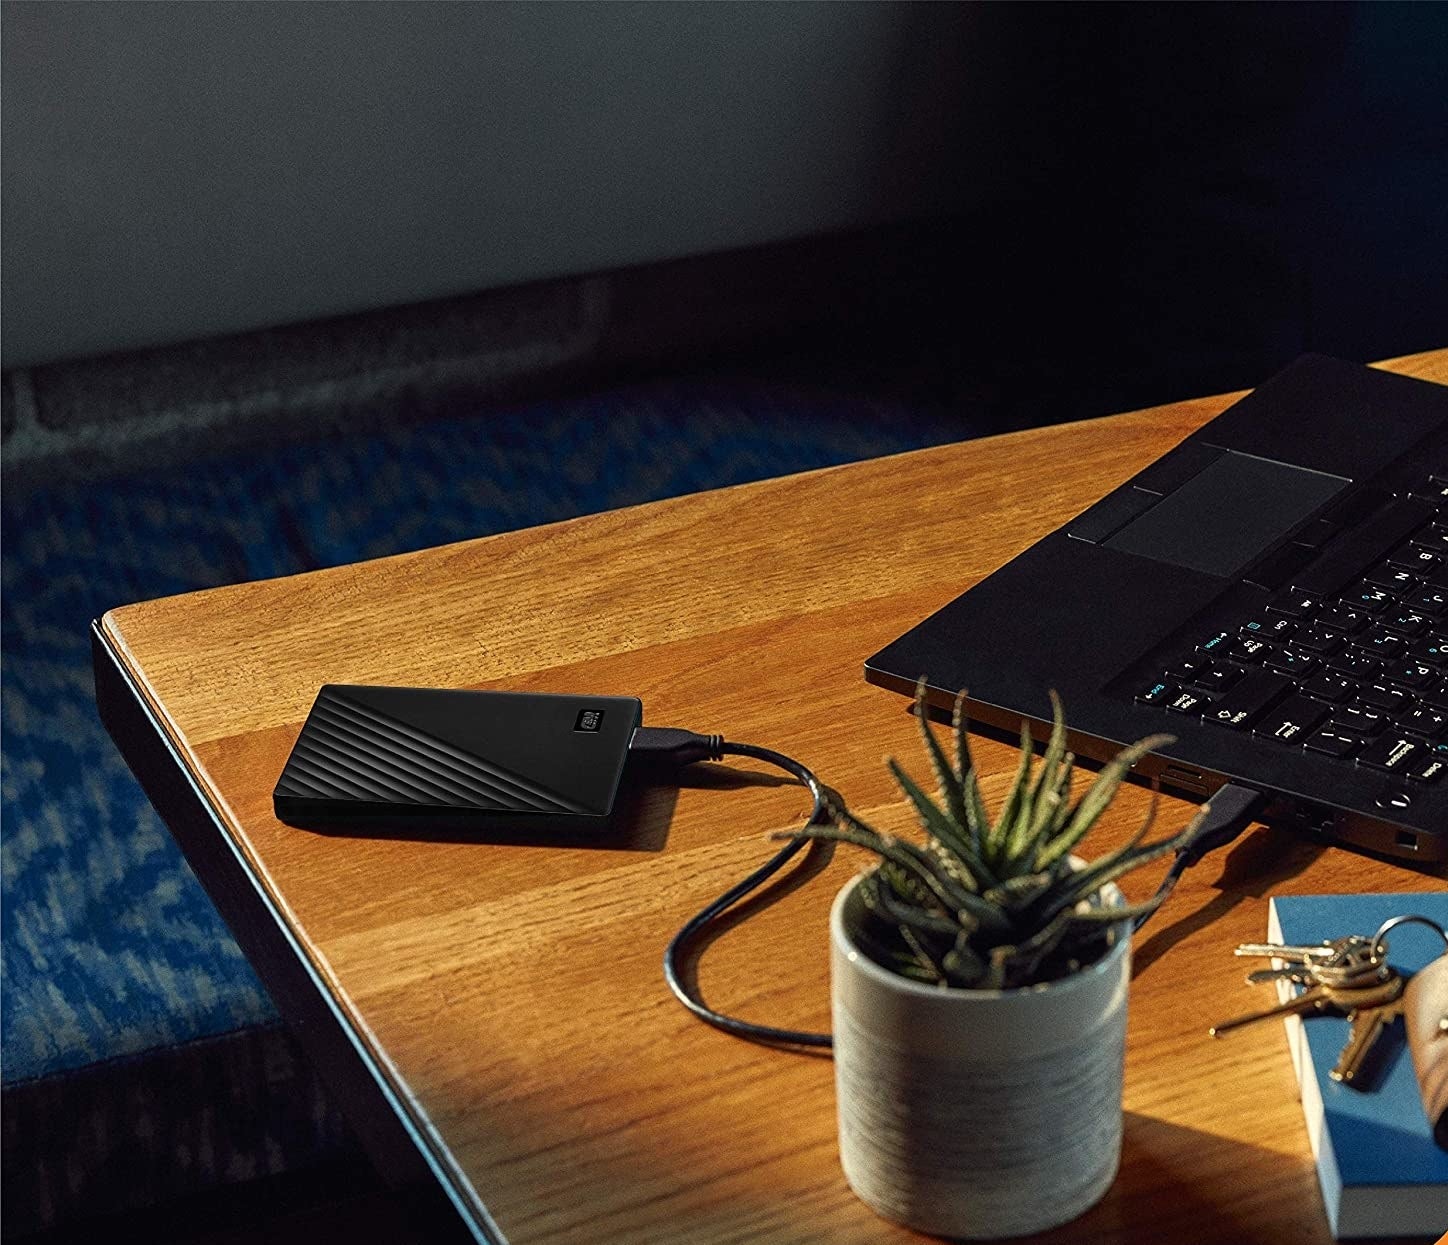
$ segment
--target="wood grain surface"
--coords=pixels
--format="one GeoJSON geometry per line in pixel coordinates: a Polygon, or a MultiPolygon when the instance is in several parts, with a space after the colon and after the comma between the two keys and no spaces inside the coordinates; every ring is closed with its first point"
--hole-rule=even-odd
{"type": "MultiPolygon", "coordinates": [[[[1232,394],[813,472],[326,571],[122,607],[101,624],[234,842],[419,1127],[447,1152],[459,1191],[516,1245],[573,1242],[877,1242],[919,1239],[878,1219],[849,1193],[838,1166],[830,1060],[747,1045],[692,1020],[667,992],[659,969],[663,946],[681,921],[776,850],[766,836],[799,823],[809,808],[804,791],[746,763],[695,767],[680,787],[636,796],[618,836],[594,847],[548,847],[345,837],[292,829],[274,820],[270,793],[320,683],[359,682],[640,695],[649,724],[683,726],[772,747],[804,760],[865,816],[903,830],[908,814],[881,761],[892,753],[917,766],[918,746],[904,700],[862,681],[862,659],[1121,482],[1228,405],[1232,394]]],[[[1258,828],[1190,873],[1138,943],[1131,999],[1121,1175],[1102,1204],[1046,1241],[1329,1241],[1283,1031],[1271,1023],[1213,1041],[1208,1024],[1258,1002],[1229,949],[1264,932],[1269,894],[1442,888],[1437,876],[1258,828]]],[[[725,1010],[788,1027],[828,1027],[827,910],[837,888],[867,862],[845,848],[807,858],[802,882],[781,887],[699,957],[702,993],[725,1010]]],[[[1130,788],[1086,846],[1095,855],[1134,830],[1148,797],[1130,788]]],[[[977,747],[988,802],[1008,784],[1010,749],[986,740],[977,747]]],[[[1448,384],[1448,350],[1386,365],[1448,384]]],[[[1192,806],[1165,799],[1158,827],[1184,825],[1192,806]]],[[[1150,870],[1125,885],[1138,898],[1158,881],[1150,870]]]]}

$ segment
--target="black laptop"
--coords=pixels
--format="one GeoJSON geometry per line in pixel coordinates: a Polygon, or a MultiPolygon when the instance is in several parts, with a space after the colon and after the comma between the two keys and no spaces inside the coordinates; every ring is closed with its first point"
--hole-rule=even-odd
{"type": "Polygon", "coordinates": [[[1319,356],[1300,359],[1063,527],[1052,533],[866,661],[867,679],[908,694],[924,675],[932,703],[945,707],[965,688],[974,719],[1011,730],[1028,718],[1042,736],[1049,719],[1048,688],[1061,692],[1077,754],[1103,760],[1124,743],[1164,730],[1177,738],[1137,767],[1172,792],[1203,798],[1231,779],[1271,795],[1263,819],[1378,852],[1427,862],[1448,855],[1448,388],[1319,356]]]}

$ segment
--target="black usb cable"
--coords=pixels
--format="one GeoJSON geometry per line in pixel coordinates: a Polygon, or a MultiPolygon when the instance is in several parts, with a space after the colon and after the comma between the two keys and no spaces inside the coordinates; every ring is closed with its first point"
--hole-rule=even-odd
{"type": "MultiPolygon", "coordinates": [[[[669,941],[663,956],[664,977],[674,996],[695,1016],[719,1029],[751,1041],[780,1046],[831,1048],[831,1035],[756,1024],[713,1010],[686,984],[682,961],[693,940],[708,926],[768,880],[807,845],[808,840],[794,839],[761,866],[692,916],[669,941]]],[[[719,760],[726,756],[749,757],[778,767],[798,780],[812,795],[812,808],[805,825],[820,824],[828,820],[826,791],[816,776],[800,762],[769,749],[676,729],[641,727],[635,731],[629,751],[652,762],[677,768],[703,760],[719,760]]]]}
{"type": "Polygon", "coordinates": [[[1266,802],[1266,795],[1254,789],[1228,782],[1209,798],[1201,823],[1188,841],[1176,851],[1172,864],[1153,897],[1157,902],[1156,907],[1137,918],[1132,930],[1139,930],[1172,892],[1181,875],[1204,856],[1234,841],[1251,822],[1266,802]]]}
{"type": "MultiPolygon", "coordinates": [[[[673,994],[691,1013],[712,1026],[747,1040],[784,1047],[831,1048],[832,1035],[772,1027],[731,1017],[708,1006],[685,982],[682,963],[691,942],[708,926],[777,873],[809,841],[794,838],[772,858],[691,917],[670,940],[663,957],[664,978],[673,994]]],[[[741,756],[763,761],[789,773],[810,791],[813,803],[806,826],[829,821],[827,792],[816,776],[800,762],[772,750],[679,729],[639,727],[633,735],[629,753],[670,771],[701,761],[718,761],[727,756],[741,756]]],[[[1154,896],[1159,904],[1171,893],[1182,873],[1205,855],[1237,839],[1266,801],[1265,795],[1253,789],[1228,782],[1209,801],[1200,825],[1178,852],[1154,896]]],[[[1137,919],[1133,929],[1140,929],[1153,912],[1137,919]]]]}

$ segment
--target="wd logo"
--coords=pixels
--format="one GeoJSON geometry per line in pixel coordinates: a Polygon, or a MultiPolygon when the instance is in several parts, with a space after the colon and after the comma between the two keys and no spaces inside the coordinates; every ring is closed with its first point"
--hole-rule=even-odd
{"type": "Polygon", "coordinates": [[[581,732],[595,733],[600,729],[603,717],[603,710],[585,709],[580,711],[574,727],[574,731],[581,732]]]}

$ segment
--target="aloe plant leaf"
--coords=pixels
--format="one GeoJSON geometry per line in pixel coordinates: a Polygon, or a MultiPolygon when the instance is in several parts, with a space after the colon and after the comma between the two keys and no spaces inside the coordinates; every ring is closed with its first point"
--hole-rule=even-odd
{"type": "Polygon", "coordinates": [[[979,790],[978,777],[973,761],[969,740],[969,720],[966,711],[967,692],[963,689],[957,694],[952,713],[952,731],[955,748],[955,764],[964,794],[966,818],[964,824],[976,853],[985,859],[986,843],[990,829],[990,819],[979,790]]]}
{"type": "Polygon", "coordinates": [[[1052,884],[1052,877],[1047,873],[1021,874],[1007,879],[984,893],[982,897],[988,902],[997,904],[1004,908],[1018,908],[1026,906],[1048,890],[1052,884]]]}
{"type": "Polygon", "coordinates": [[[1112,924],[1137,918],[1155,911],[1164,897],[1153,897],[1145,901],[1114,906],[1092,907],[1064,914],[1068,916],[1072,924],[1112,924]]]}
{"type": "Polygon", "coordinates": [[[933,903],[938,903],[932,891],[912,873],[908,873],[899,866],[888,860],[882,858],[876,871],[882,885],[888,885],[892,892],[905,902],[918,907],[927,907],[933,903]]]}
{"type": "MultiPolygon", "coordinates": [[[[897,925],[908,926],[920,933],[941,936],[953,940],[965,929],[961,923],[940,913],[901,900],[892,895],[889,885],[877,885],[874,889],[873,900],[884,917],[897,925]]],[[[972,918],[968,928],[971,932],[978,927],[978,923],[972,918]]]]}
{"type": "Polygon", "coordinates": [[[1050,916],[1072,906],[1101,888],[1105,884],[1144,864],[1160,857],[1184,844],[1190,831],[1184,831],[1149,844],[1139,846],[1125,852],[1114,853],[1112,857],[1091,865],[1073,875],[1070,884],[1057,895],[1053,895],[1042,916],[1050,916]]]}
{"type": "Polygon", "coordinates": [[[970,873],[957,852],[951,850],[949,846],[931,834],[926,840],[926,850],[932,854],[939,865],[966,889],[975,892],[981,891],[978,882],[970,873]]]}
{"type": "Polygon", "coordinates": [[[1125,859],[1145,838],[1154,822],[1159,805],[1160,795],[1159,783],[1153,780],[1151,791],[1151,797],[1146,814],[1137,829],[1126,842],[1106,855],[1091,862],[1089,868],[1099,870],[1112,868],[1119,860],[1125,859]]]}
{"type": "Polygon", "coordinates": [[[990,833],[989,842],[991,849],[988,855],[992,865],[1003,865],[1008,858],[1012,839],[1022,808],[1023,802],[1029,799],[1028,779],[1033,750],[1028,722],[1022,721],[1017,768],[1012,783],[1004,800],[997,820],[990,833]]]}
{"type": "MultiPolygon", "coordinates": [[[[1052,708],[1052,728],[1047,745],[1043,753],[1041,767],[1033,792],[1033,805],[1038,808],[1045,793],[1056,789],[1058,769],[1066,753],[1066,729],[1063,706],[1060,697],[1053,688],[1048,693],[1052,708]]],[[[1032,820],[1033,829],[1042,820],[1039,810],[1032,820]]]]}
{"type": "Polygon", "coordinates": [[[966,935],[962,933],[956,940],[954,946],[941,958],[941,965],[950,983],[954,985],[967,988],[976,985],[980,980],[985,970],[985,962],[970,944],[966,935]]]}
{"type": "Polygon", "coordinates": [[[985,863],[961,836],[945,814],[920,788],[899,763],[893,758],[889,758],[887,765],[899,786],[909,800],[924,828],[956,853],[975,884],[971,889],[992,884],[995,880],[985,863]]]}
{"type": "Polygon", "coordinates": [[[981,984],[985,989],[1000,989],[1004,987],[1007,965],[1016,951],[1015,946],[1002,944],[992,948],[989,952],[986,967],[981,984]]]}
{"type": "Polygon", "coordinates": [[[955,698],[952,714],[952,733],[954,741],[956,770],[963,782],[966,775],[974,769],[969,740],[969,723],[966,711],[967,693],[966,689],[961,689],[955,698]]]}
{"type": "Polygon", "coordinates": [[[927,693],[927,680],[922,676],[916,686],[916,718],[925,748],[941,794],[945,800],[947,809],[957,826],[964,830],[968,822],[962,778],[952,767],[931,726],[927,693]]]}
{"type": "Polygon", "coordinates": [[[1001,912],[975,894],[965,890],[938,867],[923,849],[905,840],[888,838],[867,827],[863,832],[849,822],[859,820],[851,818],[832,824],[814,824],[774,835],[776,839],[805,838],[848,843],[865,848],[907,871],[927,887],[944,912],[951,914],[967,913],[985,929],[1009,928],[1009,921],[1001,912]]]}
{"type": "Polygon", "coordinates": [[[946,984],[947,980],[945,971],[930,952],[908,926],[901,924],[898,928],[902,939],[910,948],[921,968],[925,970],[926,975],[923,979],[928,980],[935,984],[946,984]]]}
{"type": "Polygon", "coordinates": [[[1123,749],[1101,770],[1093,784],[1076,806],[1066,827],[1046,844],[1037,857],[1037,865],[1041,866],[1068,852],[1083,838],[1112,800],[1125,777],[1134,764],[1152,750],[1174,741],[1174,737],[1165,734],[1149,736],[1123,749]]]}
{"type": "Polygon", "coordinates": [[[1168,736],[1151,736],[1123,749],[1102,768],[1073,805],[1072,788],[1076,759],[1067,748],[1068,731],[1060,698],[1051,692],[1051,725],[1037,769],[1028,722],[1023,729],[1015,773],[994,820],[988,816],[970,750],[962,691],[953,708],[954,760],[930,724],[924,681],[916,687],[917,724],[938,788],[929,794],[893,757],[887,764],[925,834],[899,838],[881,831],[842,807],[829,806],[830,822],[772,836],[778,839],[822,839],[853,844],[872,852],[879,861],[860,883],[866,915],[858,935],[872,957],[910,978],[944,987],[1011,987],[1072,972],[1096,960],[1110,944],[1112,926],[1136,920],[1159,907],[1160,895],[1141,903],[1106,903],[1100,889],[1133,869],[1180,848],[1195,837],[1201,818],[1179,834],[1147,842],[1160,802],[1155,789],[1143,821],[1128,839],[1098,861],[1081,864],[1070,854],[1115,797],[1130,770],[1148,751],[1170,741],[1168,736]]]}
{"type": "Polygon", "coordinates": [[[831,800],[826,803],[825,811],[832,824],[849,828],[863,837],[884,842],[893,842],[893,838],[871,825],[844,805],[831,800]]]}
{"type": "MultiPolygon", "coordinates": [[[[1075,758],[1074,753],[1068,752],[1063,757],[1058,779],[1058,788],[1062,798],[1052,812],[1046,840],[1060,833],[1064,828],[1072,810],[1070,795],[1074,776],[1075,758]]],[[[1037,865],[1043,864],[1038,855],[1037,865]]]]}
{"type": "Polygon", "coordinates": [[[894,971],[905,977],[923,984],[940,985],[939,979],[931,973],[923,969],[911,954],[900,952],[895,957],[897,963],[894,971]]]}
{"type": "Polygon", "coordinates": [[[1049,835],[1063,805],[1069,803],[1069,770],[1063,771],[1063,764],[1069,755],[1066,750],[1066,728],[1062,703],[1056,691],[1052,688],[1049,692],[1052,708],[1052,729],[1032,793],[1029,812],[1023,815],[1017,839],[1011,846],[1012,862],[1023,862],[1029,867],[1033,866],[1041,844],[1049,835]]]}
{"type": "Polygon", "coordinates": [[[977,771],[972,768],[966,772],[962,780],[968,817],[967,827],[972,845],[978,857],[985,862],[990,821],[979,786],[977,771]]]}
{"type": "Polygon", "coordinates": [[[1058,917],[1045,925],[1024,941],[1011,948],[1006,964],[1018,970],[1017,977],[1028,979],[1035,973],[1041,961],[1062,942],[1070,928],[1070,921],[1058,917]]]}
{"type": "Polygon", "coordinates": [[[884,871],[884,865],[882,861],[882,865],[862,878],[859,885],[859,894],[864,907],[872,913],[881,914],[882,910],[879,895],[886,885],[883,875],[884,871]]]}

